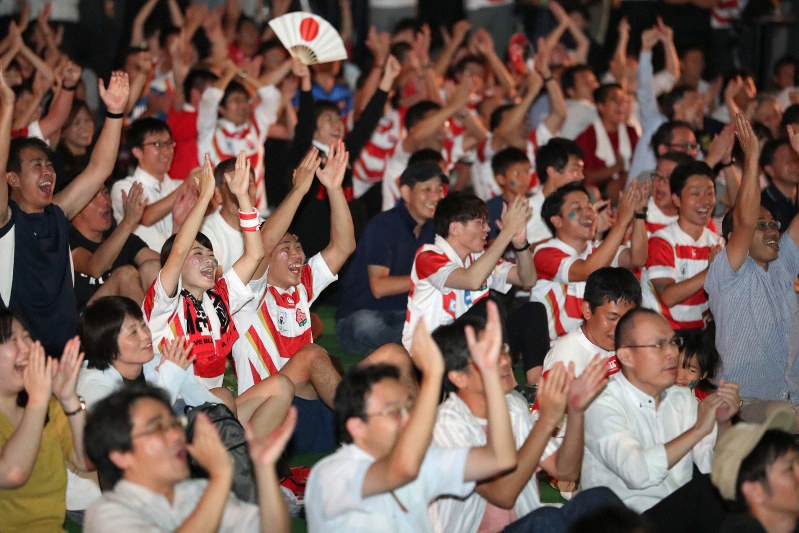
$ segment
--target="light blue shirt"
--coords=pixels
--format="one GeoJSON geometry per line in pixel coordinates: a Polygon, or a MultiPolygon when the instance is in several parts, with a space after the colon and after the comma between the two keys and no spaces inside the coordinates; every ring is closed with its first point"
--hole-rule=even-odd
{"type": "Polygon", "coordinates": [[[737,272],[733,271],[727,256],[727,249],[722,250],[710,266],[704,286],[709,296],[709,305],[716,321],[716,344],[723,363],[719,377],[740,384],[740,396],[769,400],[783,400],[789,397],[794,404],[799,404],[799,366],[796,361],[799,350],[799,307],[793,285],[799,271],[799,249],[786,231],[779,242],[780,250],[778,259],[770,263],[767,272],[749,256],[737,272]]]}

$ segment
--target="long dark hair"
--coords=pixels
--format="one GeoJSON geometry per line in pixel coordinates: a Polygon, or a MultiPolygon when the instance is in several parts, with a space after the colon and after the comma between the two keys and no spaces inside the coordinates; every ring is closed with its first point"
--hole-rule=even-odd
{"type": "MultiPolygon", "coordinates": [[[[0,344],[4,344],[11,340],[13,323],[16,320],[27,332],[28,329],[24,321],[11,310],[7,308],[0,308],[0,344]]],[[[29,399],[27,391],[23,388],[17,395],[17,406],[25,408],[29,399]]],[[[45,426],[49,420],[49,412],[44,422],[45,426]]]]}

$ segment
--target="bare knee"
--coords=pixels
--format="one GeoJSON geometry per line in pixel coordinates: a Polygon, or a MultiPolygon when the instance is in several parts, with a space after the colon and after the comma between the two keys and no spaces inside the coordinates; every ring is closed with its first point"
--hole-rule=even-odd
{"type": "Polygon", "coordinates": [[[139,286],[141,284],[139,272],[136,267],[129,265],[124,265],[112,270],[111,277],[117,280],[120,284],[131,283],[135,283],[139,286]]]}
{"type": "Polygon", "coordinates": [[[280,374],[277,374],[272,377],[276,378],[276,383],[279,389],[278,395],[291,399],[295,396],[295,386],[293,382],[287,377],[280,374]]]}
{"type": "Polygon", "coordinates": [[[226,388],[222,387],[211,388],[210,392],[216,396],[223,403],[229,408],[234,415],[237,415],[237,408],[236,403],[231,392],[226,388]]]}

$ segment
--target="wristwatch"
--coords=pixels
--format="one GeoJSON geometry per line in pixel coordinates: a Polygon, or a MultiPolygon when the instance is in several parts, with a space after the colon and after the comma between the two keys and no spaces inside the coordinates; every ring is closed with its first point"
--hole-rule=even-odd
{"type": "Polygon", "coordinates": [[[69,417],[77,414],[83,411],[85,411],[86,407],[85,401],[84,400],[82,396],[78,395],[79,405],[77,408],[71,411],[67,412],[65,410],[65,415],[69,417]]]}
{"type": "Polygon", "coordinates": [[[639,219],[646,219],[648,214],[648,206],[645,206],[640,212],[638,211],[634,213],[634,218],[639,219]]]}

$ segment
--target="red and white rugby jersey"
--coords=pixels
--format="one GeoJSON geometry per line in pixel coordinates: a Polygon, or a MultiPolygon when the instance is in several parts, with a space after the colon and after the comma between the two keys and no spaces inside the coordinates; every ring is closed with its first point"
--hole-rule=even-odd
{"type": "Polygon", "coordinates": [[[674,222],[652,235],[648,242],[648,257],[642,283],[647,282],[644,286],[644,305],[660,312],[670,323],[673,329],[700,328],[706,324],[710,314],[707,297],[703,288],[683,302],[672,307],[667,307],[658,300],[650,280],[661,278],[670,278],[679,283],[688,279],[699,273],[707,267],[711,247],[719,242],[720,238],[710,228],[705,228],[700,238],[696,241],[679,227],[678,223],[674,222]]]}
{"type": "MultiPolygon", "coordinates": [[[[575,261],[587,259],[599,246],[599,242],[588,241],[585,251],[578,254],[576,250],[557,238],[553,238],[536,247],[534,251],[534,261],[538,279],[531,292],[531,301],[541,302],[547,309],[550,342],[562,336],[581,324],[583,320],[582,307],[585,282],[570,282],[568,276],[571,267],[575,261]]],[[[621,246],[617,252],[610,266],[618,266],[618,259],[621,252],[626,246],[621,246]]]]}
{"type": "Polygon", "coordinates": [[[403,345],[409,350],[415,327],[419,320],[423,320],[431,332],[440,326],[450,324],[477,302],[488,295],[489,288],[505,293],[513,286],[507,282],[507,276],[514,264],[500,260],[483,285],[476,291],[449,288],[445,284],[449,275],[458,268],[467,268],[479,258],[483,252],[470,254],[463,262],[450,244],[441,235],[436,235],[434,244],[425,244],[417,251],[411,273],[411,285],[402,337],[403,345]]]}
{"type": "Polygon", "coordinates": [[[650,197],[648,201],[648,206],[646,225],[648,236],[652,236],[654,233],[672,223],[677,221],[678,215],[671,216],[665,215],[655,203],[654,198],[650,197]]]}
{"type": "MultiPolygon", "coordinates": [[[[400,177],[402,173],[407,167],[411,154],[405,151],[400,140],[397,144],[392,154],[387,163],[383,180],[381,185],[382,189],[382,210],[384,211],[393,208],[400,196],[399,183],[400,177]]],[[[444,146],[442,150],[442,155],[447,165],[448,172],[453,168],[456,162],[462,158],[465,153],[463,149],[463,136],[453,138],[447,137],[444,142],[444,146]]]]}
{"type": "Polygon", "coordinates": [[[182,289],[182,284],[179,280],[175,295],[171,297],[167,295],[161,283],[160,274],[148,291],[142,306],[145,318],[151,331],[154,349],[163,354],[165,341],[184,340],[193,344],[192,355],[196,356],[194,363],[194,372],[209,389],[222,386],[226,360],[239,334],[231,318],[244,304],[253,299],[253,294],[241,281],[232,268],[218,279],[213,288],[203,294],[201,312],[197,311],[189,296],[182,289]]]}
{"type": "Polygon", "coordinates": [[[249,286],[257,296],[234,315],[234,320],[243,334],[233,347],[233,357],[237,374],[239,394],[271,375],[277,373],[300,348],[313,341],[311,329],[310,306],[324,289],[337,278],[330,270],[319,252],[302,267],[300,284],[285,290],[266,284],[267,273],[261,279],[252,281],[249,286]]]}
{"type": "Polygon", "coordinates": [[[379,121],[372,135],[352,165],[353,179],[353,190],[355,198],[360,197],[374,185],[382,180],[385,173],[387,163],[401,137],[402,130],[406,108],[399,111],[389,108],[379,121]]]}

